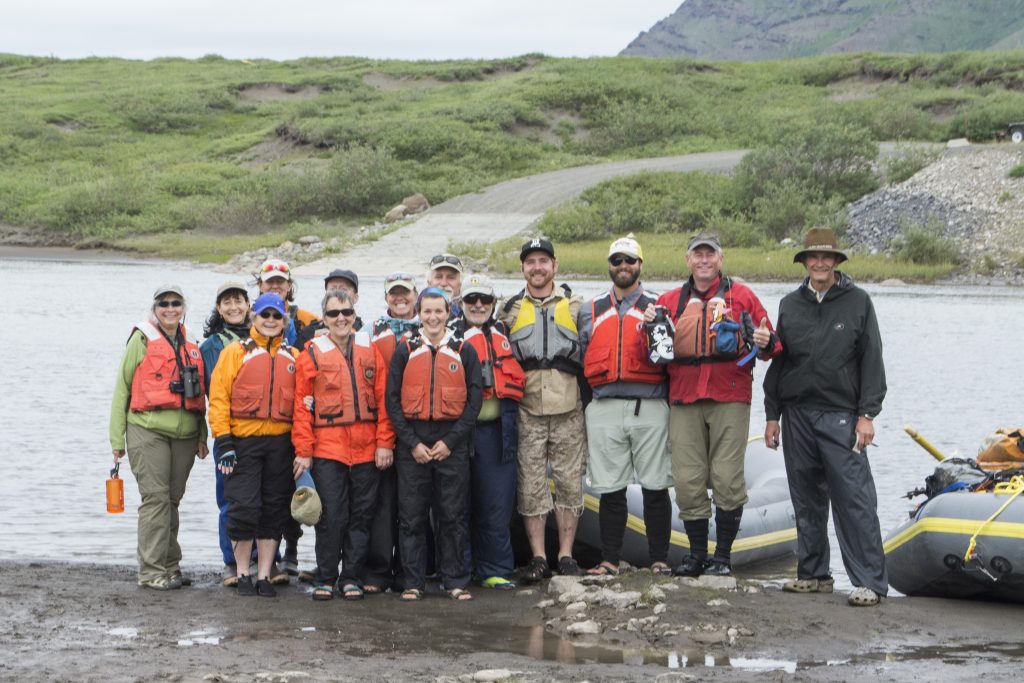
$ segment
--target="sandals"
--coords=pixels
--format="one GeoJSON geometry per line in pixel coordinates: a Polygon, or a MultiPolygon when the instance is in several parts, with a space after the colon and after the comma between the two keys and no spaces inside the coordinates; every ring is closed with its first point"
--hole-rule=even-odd
{"type": "Polygon", "coordinates": [[[493,576],[485,579],[481,582],[481,585],[487,588],[499,590],[512,590],[516,588],[515,583],[500,576],[493,576]]]}
{"type": "Polygon", "coordinates": [[[526,584],[535,583],[546,578],[550,578],[551,572],[549,567],[545,558],[538,556],[534,556],[530,561],[520,578],[522,582],[526,584]]]}
{"type": "Polygon", "coordinates": [[[619,568],[609,562],[603,561],[596,566],[586,571],[588,575],[613,576],[617,576],[619,573],[619,568]]]}
{"type": "Polygon", "coordinates": [[[473,600],[472,594],[467,590],[463,588],[454,588],[447,591],[447,594],[450,599],[460,602],[473,600]]]}
{"type": "Polygon", "coordinates": [[[834,589],[834,578],[830,576],[825,578],[803,579],[797,579],[786,581],[781,588],[784,592],[801,593],[832,593],[834,589]]]}
{"type": "Polygon", "coordinates": [[[652,572],[656,575],[671,575],[673,569],[665,562],[661,561],[657,561],[652,563],[650,568],[652,572]]]}
{"type": "Polygon", "coordinates": [[[373,584],[365,584],[363,587],[363,593],[372,595],[375,594],[380,594],[385,592],[383,587],[379,585],[373,584]]]}
{"type": "Polygon", "coordinates": [[[558,565],[560,575],[567,576],[583,576],[584,572],[575,559],[569,556],[563,556],[559,558],[558,565]]]}
{"type": "Polygon", "coordinates": [[[879,604],[881,600],[881,596],[870,589],[865,587],[857,587],[848,597],[848,604],[852,606],[874,606],[879,604]]]}
{"type": "Polygon", "coordinates": [[[350,601],[355,601],[362,600],[364,596],[364,590],[359,585],[352,583],[346,583],[341,588],[339,592],[344,599],[350,601]]]}
{"type": "Polygon", "coordinates": [[[334,597],[334,592],[332,586],[325,584],[318,584],[314,586],[311,597],[313,601],[331,601],[334,597]]]}
{"type": "Polygon", "coordinates": [[[422,600],[424,595],[423,590],[416,588],[410,588],[402,591],[400,595],[400,601],[407,602],[413,602],[422,600]]]}

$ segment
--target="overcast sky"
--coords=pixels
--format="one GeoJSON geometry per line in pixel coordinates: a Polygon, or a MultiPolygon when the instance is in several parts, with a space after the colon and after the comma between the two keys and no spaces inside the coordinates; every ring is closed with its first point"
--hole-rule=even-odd
{"type": "Polygon", "coordinates": [[[229,58],[266,58],[282,60],[306,56],[358,56],[409,59],[494,58],[539,52],[554,56],[616,55],[639,33],[673,12],[683,0],[325,0],[12,0],[0,12],[0,52],[68,58],[111,56],[138,59],[171,56],[194,58],[213,53],[229,58]]]}

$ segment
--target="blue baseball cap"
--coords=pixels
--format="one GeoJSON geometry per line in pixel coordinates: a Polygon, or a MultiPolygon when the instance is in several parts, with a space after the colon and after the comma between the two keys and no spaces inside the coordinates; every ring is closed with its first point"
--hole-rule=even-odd
{"type": "Polygon", "coordinates": [[[258,297],[253,305],[253,312],[258,315],[264,310],[271,308],[277,311],[283,315],[287,315],[286,310],[285,303],[281,297],[275,293],[269,292],[258,297]]]}

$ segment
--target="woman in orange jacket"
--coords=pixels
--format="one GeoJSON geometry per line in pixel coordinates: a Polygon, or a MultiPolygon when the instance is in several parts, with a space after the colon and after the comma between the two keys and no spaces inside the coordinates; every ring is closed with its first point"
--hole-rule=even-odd
{"type": "Polygon", "coordinates": [[[292,438],[298,467],[310,469],[321,501],[323,516],[316,526],[317,571],[312,600],[331,600],[336,591],[348,601],[363,598],[362,577],[369,544],[369,529],[375,511],[380,470],[389,468],[392,464],[395,435],[384,406],[387,376],[384,360],[366,332],[353,332],[355,312],[352,296],[346,290],[330,289],[322,300],[322,311],[329,334],[315,337],[299,355],[296,367],[296,390],[292,438]],[[339,578],[339,563],[343,554],[344,566],[339,578]]]}
{"type": "Polygon", "coordinates": [[[233,343],[224,349],[211,378],[209,420],[219,458],[218,466],[225,475],[225,496],[229,503],[228,534],[232,542],[239,579],[237,590],[240,595],[277,596],[270,582],[270,572],[285,523],[289,517],[289,500],[294,488],[294,481],[306,468],[295,461],[290,435],[294,405],[295,375],[295,351],[283,341],[286,311],[284,300],[274,293],[260,295],[253,305],[253,322],[249,339],[233,343]],[[253,537],[256,541],[258,556],[258,579],[255,585],[248,573],[253,537]]]}

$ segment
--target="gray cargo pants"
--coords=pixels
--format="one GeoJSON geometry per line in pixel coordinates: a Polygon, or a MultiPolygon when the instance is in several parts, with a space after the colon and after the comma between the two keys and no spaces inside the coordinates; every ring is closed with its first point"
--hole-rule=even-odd
{"type": "Polygon", "coordinates": [[[888,583],[877,511],[877,495],[866,453],[853,451],[857,416],[853,413],[813,410],[790,406],[783,410],[781,421],[784,457],[791,498],[794,506],[798,536],[798,579],[822,578],[830,575],[830,550],[827,530],[830,498],[835,526],[844,565],[852,584],[857,587],[866,587],[881,595],[887,595],[888,583]]]}

